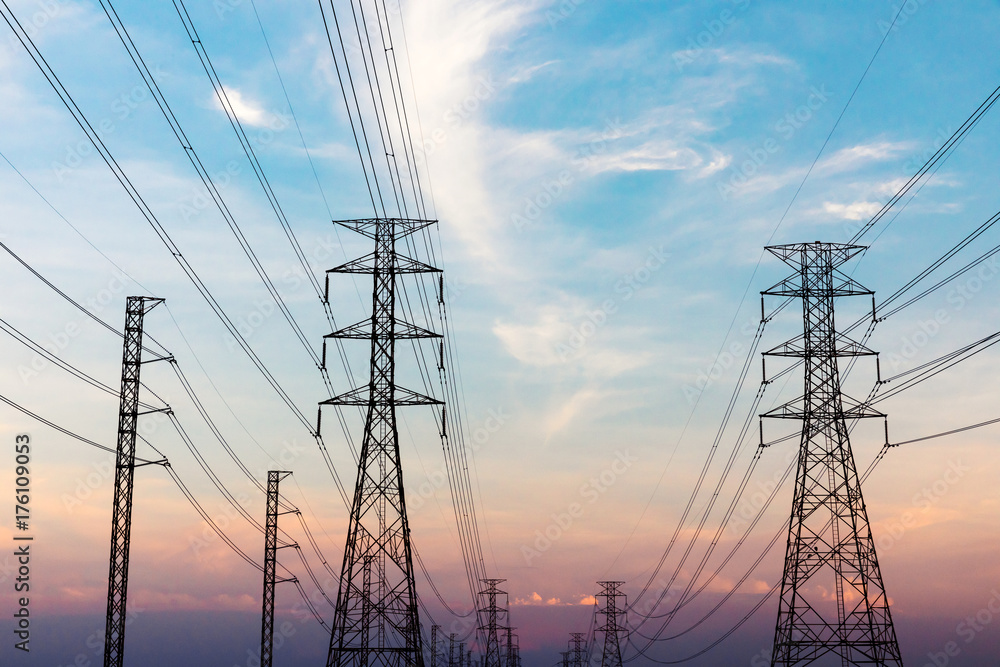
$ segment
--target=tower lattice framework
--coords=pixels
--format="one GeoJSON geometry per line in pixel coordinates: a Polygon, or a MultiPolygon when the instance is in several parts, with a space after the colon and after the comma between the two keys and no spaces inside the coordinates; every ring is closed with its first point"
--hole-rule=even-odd
{"type": "Polygon", "coordinates": [[[440,270],[397,253],[396,241],[434,223],[433,221],[392,218],[376,218],[334,222],[374,240],[374,252],[327,272],[373,275],[373,306],[371,318],[327,335],[326,338],[371,340],[370,383],[325,401],[321,405],[361,406],[366,412],[363,437],[326,667],[424,667],[424,658],[417,603],[409,528],[404,497],[403,474],[400,459],[396,414],[397,406],[440,404],[439,400],[396,386],[395,341],[406,339],[439,337],[437,334],[395,317],[397,276],[440,270]]]}
{"type": "Polygon", "coordinates": [[[139,400],[144,315],[164,300],[150,297],[127,296],[121,379],[120,406],[117,436],[115,484],[112,524],[104,653],[104,667],[122,667],[124,659],[125,631],[127,623],[127,596],[134,482],[136,463],[136,447],[139,400]]]}
{"type": "MultiPolygon", "coordinates": [[[[293,473],[286,471],[273,471],[268,471],[267,502],[266,511],[262,609],[260,667],[271,667],[273,663],[273,651],[274,647],[273,636],[274,632],[275,590],[278,579],[276,575],[278,546],[277,541],[279,510],[279,485],[282,479],[293,473]]],[[[281,581],[292,581],[283,578],[281,581]]]]}
{"type": "Polygon", "coordinates": [[[587,646],[586,633],[570,633],[571,638],[570,641],[572,645],[571,652],[571,664],[575,667],[584,667],[587,646]]]}
{"type": "Polygon", "coordinates": [[[507,595],[497,587],[506,579],[482,579],[481,581],[487,588],[479,592],[480,596],[484,596],[487,600],[486,605],[480,612],[487,618],[486,625],[478,629],[484,634],[486,643],[484,657],[484,667],[501,667],[502,651],[501,653],[500,616],[507,617],[506,607],[498,606],[498,595],[507,595]]]}
{"type": "Polygon", "coordinates": [[[502,628],[505,636],[504,651],[504,656],[503,667],[520,667],[519,642],[517,634],[513,631],[517,628],[508,627],[502,628]]]}
{"type": "Polygon", "coordinates": [[[805,333],[765,353],[772,356],[802,358],[805,370],[804,395],[761,416],[802,420],[803,424],[772,659],[772,666],[811,665],[902,665],[901,658],[849,438],[847,419],[886,416],[842,393],[838,359],[876,354],[835,331],[834,302],[837,297],[874,294],[837,269],[865,248],[861,246],[818,242],[770,247],[766,249],[796,270],[795,274],[761,294],[801,299],[805,333]]]}
{"type": "Polygon", "coordinates": [[[622,667],[622,653],[620,643],[622,634],[626,632],[624,620],[625,607],[627,603],[625,594],[621,592],[621,587],[625,582],[613,581],[597,582],[603,589],[596,597],[605,601],[604,608],[597,613],[605,616],[605,623],[596,629],[604,634],[604,639],[601,662],[601,667],[622,667]]]}

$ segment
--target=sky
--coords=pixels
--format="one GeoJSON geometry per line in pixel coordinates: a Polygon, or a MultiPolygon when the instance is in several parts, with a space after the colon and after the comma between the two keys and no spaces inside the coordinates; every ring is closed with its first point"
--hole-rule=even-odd
{"type": "MultiPolygon", "coordinates": [[[[389,0],[388,13],[406,32],[397,45],[420,139],[417,159],[438,225],[456,364],[470,463],[486,570],[504,582],[527,667],[556,664],[571,632],[588,631],[599,581],[616,580],[636,600],[669,545],[720,429],[760,321],[759,293],[787,277],[789,268],[763,250],[767,243],[847,242],[1000,84],[995,48],[1000,2],[794,1],[389,0]]],[[[314,441],[223,328],[4,23],[0,69],[0,240],[62,291],[120,330],[127,295],[165,298],[146,318],[146,332],[172,353],[228,442],[258,480],[277,467],[294,472],[282,488],[302,510],[330,566],[303,548],[326,593],[335,595],[348,515],[314,441]]],[[[12,10],[189,262],[305,416],[328,395],[317,371],[203,187],[98,2],[7,0],[12,10]]],[[[904,660],[911,665],[985,665],[1000,652],[1000,455],[995,426],[890,449],[865,482],[864,495],[904,660]]],[[[371,203],[317,4],[215,0],[187,5],[191,18],[315,275],[370,251],[364,239],[330,222],[370,215],[371,203]]],[[[0,523],[0,663],[47,666],[98,664],[106,598],[113,477],[109,456],[4,405],[0,407],[0,480],[16,489],[16,437],[30,437],[31,653],[15,650],[14,491],[0,523]]],[[[768,549],[790,510],[792,487],[779,481],[795,453],[795,439],[766,447],[728,526],[719,525],[760,438],[750,404],[763,379],[757,355],[798,334],[801,314],[788,307],[767,325],[693,509],[629,625],[654,595],[676,600],[719,531],[699,587],[732,550],[773,489],[776,495],[733,559],[669,625],[648,654],[663,661],[693,657],[737,624],[781,577],[784,536],[768,549]],[[749,432],[700,534],[697,527],[749,414],[749,432]],[[699,625],[698,620],[735,588],[736,594],[699,625]]],[[[133,664],[251,665],[258,647],[261,576],[212,533],[160,466],[136,472],[126,659],[133,664]]],[[[118,1],[113,5],[247,239],[317,352],[330,327],[225,116],[173,4],[118,1]]],[[[940,167],[861,240],[871,248],[844,268],[879,298],[894,292],[996,213],[1000,117],[989,111],[940,167]]],[[[881,378],[894,376],[996,332],[999,267],[987,261],[875,327],[867,345],[880,353],[881,378]]],[[[471,608],[439,438],[428,408],[404,408],[400,443],[413,540],[441,597],[460,615],[471,608]]],[[[0,319],[112,388],[120,383],[121,340],[76,310],[6,253],[0,253],[0,319]]],[[[0,395],[79,435],[113,447],[119,403],[4,334],[0,395]]],[[[999,356],[991,349],[876,406],[888,414],[889,442],[901,442],[997,418],[999,356]]],[[[139,457],[152,458],[154,446],[235,544],[259,560],[263,541],[209,480],[163,414],[141,419],[139,457]]],[[[167,362],[142,368],[146,387],[167,402],[218,476],[251,516],[263,518],[264,498],[214,439],[167,362]]],[[[278,588],[279,665],[315,665],[324,660],[328,639],[289,584],[278,588]]],[[[778,606],[772,597],[725,641],[686,665],[766,664],[778,606]]],[[[368,283],[336,276],[330,304],[339,322],[365,318],[368,283]]],[[[855,428],[851,442],[859,470],[867,469],[886,438],[881,422],[855,428]]],[[[990,228],[921,285],[928,286],[1000,244],[990,228]]],[[[352,454],[332,419],[323,418],[330,459],[350,486],[352,454]]],[[[416,586],[435,622],[460,633],[467,625],[442,606],[422,571],[416,586]]],[[[765,388],[761,412],[797,396],[802,378],[796,370],[765,388]]],[[[874,361],[863,357],[843,382],[846,393],[864,399],[877,376],[874,361]]],[[[280,555],[328,621],[333,613],[291,549],[280,555]]],[[[837,322],[846,324],[871,312],[869,300],[838,300],[837,322]]],[[[355,375],[368,363],[363,343],[349,349],[355,375]]],[[[767,423],[765,441],[791,434],[795,425],[767,423]]],[[[293,517],[281,517],[292,537],[307,544],[293,517]]],[[[412,352],[400,372],[415,378],[412,352]]],[[[334,386],[350,382],[331,365],[334,386]]]]}

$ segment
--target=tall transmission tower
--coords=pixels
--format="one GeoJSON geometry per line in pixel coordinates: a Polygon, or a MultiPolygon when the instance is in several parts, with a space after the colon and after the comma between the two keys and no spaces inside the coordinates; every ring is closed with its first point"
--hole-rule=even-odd
{"type": "Polygon", "coordinates": [[[123,666],[132,506],[134,479],[136,464],[136,430],[138,418],[141,360],[144,315],[164,299],[131,296],[127,298],[123,351],[122,371],[116,459],[115,490],[112,523],[104,659],[104,667],[119,667],[123,666]]]}
{"type": "Polygon", "coordinates": [[[456,659],[456,633],[450,633],[449,640],[449,654],[448,667],[458,667],[456,659]]]}
{"type": "Polygon", "coordinates": [[[762,415],[771,418],[802,420],[803,425],[772,660],[773,666],[810,665],[903,665],[884,587],[849,438],[847,419],[886,416],[842,393],[837,359],[876,354],[835,331],[834,302],[837,297],[875,294],[839,271],[838,267],[865,249],[861,246],[818,242],[767,247],[768,251],[796,270],[795,274],[761,294],[802,299],[804,333],[764,354],[803,359],[805,369],[804,396],[762,415]]]}
{"type": "Polygon", "coordinates": [[[605,599],[604,608],[597,613],[605,615],[605,623],[596,629],[604,634],[604,640],[601,663],[601,667],[622,667],[622,653],[620,645],[621,634],[626,631],[624,617],[627,600],[625,594],[621,592],[620,587],[625,583],[618,581],[597,582],[603,589],[596,597],[605,599]],[[617,603],[622,599],[622,604],[617,603]]]}
{"type": "Polygon", "coordinates": [[[487,598],[486,606],[480,610],[487,620],[486,625],[479,628],[485,635],[486,642],[484,667],[501,667],[500,632],[500,616],[507,616],[507,607],[501,607],[497,605],[498,595],[506,595],[506,592],[499,590],[498,585],[506,581],[505,579],[482,579],[481,581],[487,588],[478,594],[487,598]]]}
{"type": "Polygon", "coordinates": [[[373,218],[334,222],[374,240],[374,252],[327,272],[373,275],[373,306],[371,318],[327,335],[326,338],[370,340],[370,383],[325,401],[321,405],[360,406],[367,409],[346,545],[326,667],[423,667],[424,660],[398,438],[396,407],[414,405],[441,405],[439,401],[396,385],[395,342],[400,339],[439,338],[437,334],[395,317],[397,275],[441,271],[396,252],[396,241],[430,225],[435,221],[389,218],[373,218]]]}
{"type": "Polygon", "coordinates": [[[260,667],[271,667],[273,655],[273,639],[277,554],[278,502],[279,482],[292,473],[285,471],[269,471],[268,475],[266,520],[265,531],[265,545],[263,583],[260,667]]]}

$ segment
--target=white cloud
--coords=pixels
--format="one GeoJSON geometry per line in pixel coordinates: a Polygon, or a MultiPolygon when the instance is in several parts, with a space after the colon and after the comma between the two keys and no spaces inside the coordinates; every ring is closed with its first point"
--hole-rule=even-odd
{"type": "MultiPolygon", "coordinates": [[[[526,201],[542,192],[545,184],[567,171],[573,176],[571,190],[578,190],[595,178],[640,172],[671,171],[702,179],[717,173],[732,163],[732,157],[711,146],[711,136],[718,128],[718,112],[736,102],[741,90],[757,82],[756,70],[763,66],[793,66],[788,59],[766,53],[713,51],[713,58],[724,63],[718,73],[678,80],[669,95],[675,99],[622,118],[608,118],[589,126],[539,130],[492,123],[488,110],[511,93],[515,86],[558,64],[554,59],[525,57],[522,63],[497,60],[494,54],[509,53],[510,41],[541,19],[545,4],[523,0],[514,2],[430,0],[407,12],[409,51],[427,147],[426,157],[433,180],[439,217],[463,246],[462,256],[475,258],[478,271],[488,270],[496,280],[533,273],[533,267],[518,266],[516,247],[526,239],[518,236],[511,217],[523,211],[526,201]]],[[[581,66],[613,69],[640,56],[637,39],[615,49],[592,49],[581,66]]]]}
{"type": "Polygon", "coordinates": [[[595,174],[605,172],[663,171],[679,171],[695,169],[703,165],[704,159],[694,148],[678,145],[674,140],[666,138],[651,139],[634,146],[623,145],[613,142],[611,148],[606,154],[596,155],[587,162],[587,170],[595,174]]]}
{"type": "Polygon", "coordinates": [[[558,346],[566,345],[574,330],[565,310],[553,306],[543,306],[533,322],[528,323],[496,322],[493,331],[503,344],[508,353],[521,362],[529,365],[544,367],[557,365],[564,362],[557,351],[558,346]]]}
{"type": "MultiPolygon", "coordinates": [[[[650,361],[652,355],[639,347],[618,345],[601,335],[604,326],[617,315],[592,308],[584,300],[562,295],[561,302],[555,302],[539,307],[533,315],[522,314],[520,321],[497,321],[492,330],[508,353],[523,364],[540,368],[565,368],[568,372],[579,373],[590,379],[607,379],[640,367],[650,361]]],[[[621,323],[615,325],[615,336],[622,336],[621,323]]]]}
{"type": "MultiPolygon", "coordinates": [[[[243,124],[255,127],[266,127],[272,119],[272,115],[265,111],[259,103],[246,97],[239,89],[223,86],[224,94],[236,115],[243,124]]],[[[217,97],[213,97],[214,108],[224,111],[222,104],[217,97]]]]}
{"type": "Polygon", "coordinates": [[[731,164],[733,159],[731,155],[721,153],[720,151],[713,149],[711,161],[697,172],[699,177],[707,177],[725,169],[731,164]]]}
{"type": "Polygon", "coordinates": [[[490,174],[490,156],[498,154],[496,147],[519,146],[519,138],[485,126],[474,116],[456,114],[468,100],[475,100],[478,112],[498,91],[499,84],[493,82],[484,60],[499,43],[530,21],[534,3],[524,2],[430,0],[422,3],[407,5],[407,32],[410,36],[408,55],[415,75],[414,87],[418,95],[425,140],[431,143],[425,152],[432,174],[439,216],[461,240],[470,255],[493,266],[497,251],[493,237],[502,220],[496,212],[504,209],[495,199],[495,176],[490,174]]]}
{"type": "Polygon", "coordinates": [[[829,202],[824,202],[823,207],[824,211],[841,219],[852,220],[860,220],[869,218],[880,210],[884,206],[878,202],[859,201],[848,204],[844,204],[829,202]]]}
{"type": "Polygon", "coordinates": [[[507,84],[513,85],[529,81],[539,72],[549,67],[560,62],[559,60],[549,60],[549,61],[536,65],[525,67],[515,71],[507,80],[507,84]]]}
{"type": "Polygon", "coordinates": [[[579,416],[586,413],[587,409],[600,402],[605,397],[605,392],[598,391],[593,387],[586,387],[576,392],[566,400],[556,407],[556,409],[545,416],[543,430],[544,435],[543,446],[548,446],[555,435],[571,424],[579,416]]]}
{"type": "MultiPolygon", "coordinates": [[[[835,176],[859,170],[870,165],[895,159],[912,148],[912,142],[892,142],[877,140],[840,149],[828,157],[820,160],[813,169],[810,177],[814,180],[825,177],[835,176]]],[[[735,190],[739,194],[768,194],[790,186],[797,186],[809,172],[808,164],[800,165],[772,175],[763,173],[752,178],[735,190]]],[[[871,194],[878,194],[885,187],[881,185],[871,194]]]]}
{"type": "Polygon", "coordinates": [[[893,142],[881,140],[867,143],[863,143],[838,150],[833,155],[820,161],[814,171],[830,174],[853,170],[877,162],[881,162],[896,158],[913,149],[913,142],[893,142]]]}
{"type": "MultiPolygon", "coordinates": [[[[357,153],[355,148],[346,144],[338,142],[328,142],[309,148],[309,154],[311,157],[331,160],[349,162],[352,164],[357,164],[357,153]]],[[[305,151],[300,148],[295,149],[305,155],[305,151]]]]}

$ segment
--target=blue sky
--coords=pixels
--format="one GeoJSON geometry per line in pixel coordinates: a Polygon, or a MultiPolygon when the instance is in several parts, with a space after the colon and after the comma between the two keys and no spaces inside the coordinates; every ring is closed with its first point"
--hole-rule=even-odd
{"type": "MultiPolygon", "coordinates": [[[[596,580],[616,577],[637,593],[668,541],[718,428],[759,319],[758,293],[786,276],[786,266],[762,252],[766,242],[847,241],[1000,83],[993,52],[1000,14],[997,2],[846,2],[828,3],[427,0],[401,3],[409,77],[419,106],[425,172],[432,187],[470,435],[482,429],[473,472],[488,568],[505,578],[530,664],[552,664],[570,631],[586,631],[596,580]],[[576,502],[584,511],[543,551],[536,539],[576,502]],[[897,13],[899,18],[849,105],[848,100],[897,13]]],[[[5,26],[0,43],[0,151],[74,227],[62,220],[8,164],[0,162],[1,239],[61,288],[119,327],[126,295],[147,293],[166,298],[170,310],[153,310],[146,326],[176,356],[223,430],[252,470],[264,470],[285,454],[295,474],[294,499],[305,504],[332,564],[340,559],[347,515],[309,435],[238,351],[5,26]]],[[[216,210],[206,206],[195,174],[97,3],[49,0],[8,3],[197,271],[306,415],[324,395],[323,384],[216,210]]],[[[330,226],[330,219],[368,215],[371,208],[318,9],[313,3],[255,3],[302,133],[300,138],[249,0],[190,3],[191,15],[302,246],[318,273],[368,250],[363,241],[330,226]]],[[[957,626],[987,606],[999,583],[996,431],[985,429],[891,451],[864,489],[905,658],[914,663],[957,640],[962,650],[951,664],[973,664],[998,648],[988,631],[966,643],[957,626]]],[[[98,472],[106,457],[5,408],[0,414],[0,439],[27,432],[37,441],[38,607],[37,637],[51,637],[54,665],[72,658],[90,630],[56,635],[55,627],[88,628],[103,612],[111,483],[98,472]]],[[[121,2],[114,5],[254,248],[317,349],[327,326],[170,3],[121,2]]],[[[220,624],[255,623],[258,576],[220,543],[194,549],[204,525],[161,470],[142,468],[137,496],[133,596],[151,615],[219,612],[220,624]]],[[[891,293],[996,211],[998,118],[991,111],[890,225],[887,218],[864,239],[872,248],[849,268],[879,296],[891,293]]],[[[995,331],[997,288],[988,269],[973,282],[970,274],[879,325],[868,345],[882,352],[882,374],[901,372],[995,331]]],[[[117,385],[121,341],[87,321],[11,260],[3,260],[0,317],[108,384],[117,385]]],[[[429,414],[408,411],[402,451],[410,489],[412,530],[435,582],[452,605],[468,608],[447,486],[433,482],[444,463],[429,414]]],[[[996,354],[990,351],[879,406],[890,415],[890,439],[900,441],[996,417],[996,354]]],[[[5,337],[1,394],[101,443],[113,441],[116,402],[49,366],[27,374],[35,355],[5,337]]],[[[684,643],[659,647],[661,657],[693,654],[738,620],[781,575],[781,554],[772,552],[727,607],[684,643]]],[[[175,436],[157,421],[149,435],[212,513],[231,512],[175,436]]],[[[699,664],[750,660],[769,644],[775,605],[767,603],[746,627],[699,664]]],[[[168,367],[153,364],[143,371],[197,439],[209,438],[168,367]]],[[[331,294],[338,322],[364,318],[367,284],[340,278],[331,294]]],[[[264,504],[222,451],[206,443],[206,456],[256,513],[264,504]]],[[[792,488],[786,485],[745,548],[759,553],[786,516],[792,488]]],[[[792,451],[788,442],[767,450],[750,490],[764,489],[792,451]]],[[[853,448],[864,468],[883,443],[880,424],[858,428],[853,448]]],[[[765,349],[793,336],[801,321],[790,308],[764,332],[765,349]]],[[[318,628],[307,630],[296,658],[310,665],[325,650],[318,628]]],[[[853,395],[867,395],[875,372],[864,359],[845,386],[853,395]]],[[[335,465],[351,480],[349,453],[332,428],[326,433],[335,465]]],[[[741,420],[762,377],[755,360],[735,411],[741,420]]],[[[989,231],[948,265],[958,267],[998,243],[989,231]]],[[[259,534],[233,520],[233,539],[256,555],[259,534]]],[[[768,388],[767,405],[794,397],[798,378],[768,388]]],[[[742,574],[737,566],[714,582],[706,596],[725,594],[742,574]]],[[[246,641],[241,634],[219,659],[242,664],[246,641]]],[[[866,302],[843,302],[841,323],[864,315],[866,302]]],[[[298,598],[290,588],[278,597],[286,617],[298,598]]],[[[753,446],[739,454],[737,471],[749,464],[753,446]]],[[[723,546],[731,547],[739,533],[727,528],[723,546]]],[[[129,642],[148,649],[138,629],[129,642]]]]}

